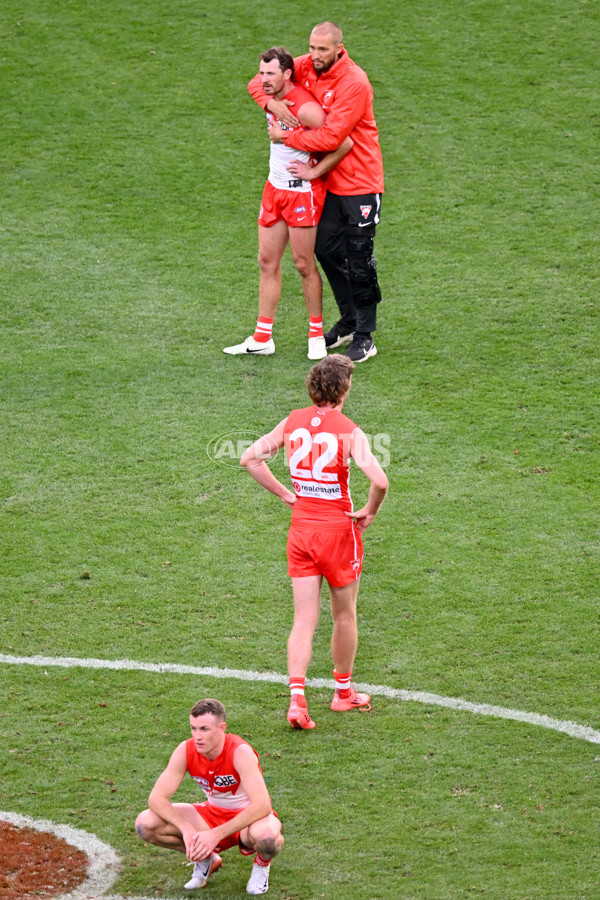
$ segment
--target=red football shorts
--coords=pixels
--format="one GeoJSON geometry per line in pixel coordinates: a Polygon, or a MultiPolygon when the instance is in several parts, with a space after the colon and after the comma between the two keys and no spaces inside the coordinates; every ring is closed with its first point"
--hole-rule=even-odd
{"type": "Polygon", "coordinates": [[[359,578],[362,569],[363,549],[361,535],[353,522],[351,529],[340,531],[327,531],[293,527],[289,529],[287,546],[288,564],[288,575],[293,578],[322,575],[332,587],[342,587],[359,578]]]}
{"type": "MultiPolygon", "coordinates": [[[[219,808],[205,801],[200,804],[193,804],[195,809],[209,826],[211,828],[216,827],[228,821],[236,815],[241,810],[228,810],[219,808]]],[[[238,846],[240,851],[244,855],[252,855],[255,851],[245,846],[240,840],[240,832],[238,831],[220,841],[215,850],[222,851],[238,846]]],[[[273,815],[277,816],[276,812],[273,810],[273,815]]]]}
{"type": "Polygon", "coordinates": [[[286,222],[289,227],[310,227],[318,224],[322,212],[326,194],[325,185],[319,181],[312,183],[310,190],[303,192],[277,189],[267,180],[263,193],[258,219],[258,224],[265,227],[269,227],[282,220],[286,222]]]}

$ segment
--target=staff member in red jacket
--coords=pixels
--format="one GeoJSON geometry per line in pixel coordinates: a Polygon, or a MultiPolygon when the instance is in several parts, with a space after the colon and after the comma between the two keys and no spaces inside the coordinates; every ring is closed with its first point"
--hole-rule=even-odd
{"type": "MultiPolygon", "coordinates": [[[[383,187],[383,166],[377,128],[373,112],[373,92],[366,73],[350,59],[344,47],[341,29],[332,22],[324,22],[314,28],[310,37],[309,53],[294,59],[294,78],[312,92],[327,114],[324,126],[310,131],[287,134],[277,125],[269,129],[271,140],[299,149],[325,153],[337,149],[349,135],[355,146],[329,174],[326,182],[327,196],[317,235],[316,255],[329,281],[340,311],[340,319],[325,335],[327,348],[335,348],[351,341],[347,354],[354,362],[362,362],[378,353],[372,335],[376,327],[377,306],[381,297],[373,251],[375,228],[379,221],[383,187]]],[[[292,108],[285,100],[277,101],[267,98],[258,83],[249,91],[259,104],[273,113],[286,125],[297,124],[292,108]]]]}

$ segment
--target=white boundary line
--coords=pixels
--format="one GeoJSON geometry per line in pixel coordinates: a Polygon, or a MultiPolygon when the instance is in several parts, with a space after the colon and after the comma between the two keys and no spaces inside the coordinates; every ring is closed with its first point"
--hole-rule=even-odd
{"type": "Polygon", "coordinates": [[[21,828],[29,828],[37,831],[50,833],[85,853],[89,861],[87,879],[69,894],[62,894],[55,900],[88,900],[88,898],[104,897],[106,892],[117,878],[119,867],[119,859],[113,848],[99,840],[96,836],[82,830],[55,823],[49,820],[37,819],[15,813],[0,811],[0,819],[21,828]]]}
{"type": "Polygon", "coordinates": [[[85,881],[68,894],[63,893],[54,900],[161,900],[156,897],[132,897],[124,898],[120,895],[107,895],[106,891],[111,888],[119,873],[120,861],[114,849],[109,845],[99,840],[96,836],[85,831],[44,819],[34,819],[28,816],[0,810],[0,820],[10,823],[19,828],[29,828],[39,832],[50,833],[85,853],[88,859],[88,875],[85,881]]]}
{"type": "MultiPolygon", "coordinates": [[[[556,719],[535,713],[487,704],[480,704],[457,698],[452,698],[427,692],[402,690],[382,685],[359,684],[357,688],[367,691],[373,696],[382,696],[392,699],[414,702],[525,723],[564,733],[569,736],[595,744],[600,744],[600,731],[569,721],[556,719]]],[[[141,662],[133,660],[106,660],[90,658],[0,655],[0,663],[44,667],[77,667],[116,670],[137,670],[158,673],[168,673],[211,677],[219,679],[227,678],[255,682],[267,682],[287,685],[288,677],[277,673],[263,673],[252,671],[213,667],[202,667],[173,664],[158,664],[141,662]]],[[[307,679],[307,685],[317,688],[333,688],[333,681],[325,679],[307,679]]]]}

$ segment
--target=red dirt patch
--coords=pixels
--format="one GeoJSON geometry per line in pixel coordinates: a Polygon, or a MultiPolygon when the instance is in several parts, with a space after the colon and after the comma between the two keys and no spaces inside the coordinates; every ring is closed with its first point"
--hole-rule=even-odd
{"type": "Polygon", "coordinates": [[[29,828],[18,828],[9,823],[0,821],[0,899],[5,900],[33,900],[52,897],[72,890],[82,883],[87,876],[88,859],[85,853],[71,846],[65,841],[45,832],[38,832],[29,828]]]}

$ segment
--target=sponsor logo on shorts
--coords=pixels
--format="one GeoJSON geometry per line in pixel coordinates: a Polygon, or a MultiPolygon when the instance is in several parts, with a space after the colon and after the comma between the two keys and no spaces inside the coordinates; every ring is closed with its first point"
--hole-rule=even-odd
{"type": "Polygon", "coordinates": [[[294,211],[297,214],[302,213],[306,213],[306,206],[302,205],[295,208],[294,211]]]}
{"type": "Polygon", "coordinates": [[[353,559],[351,562],[351,566],[354,571],[358,571],[359,570],[361,566],[361,562],[357,559],[353,559]]]}

